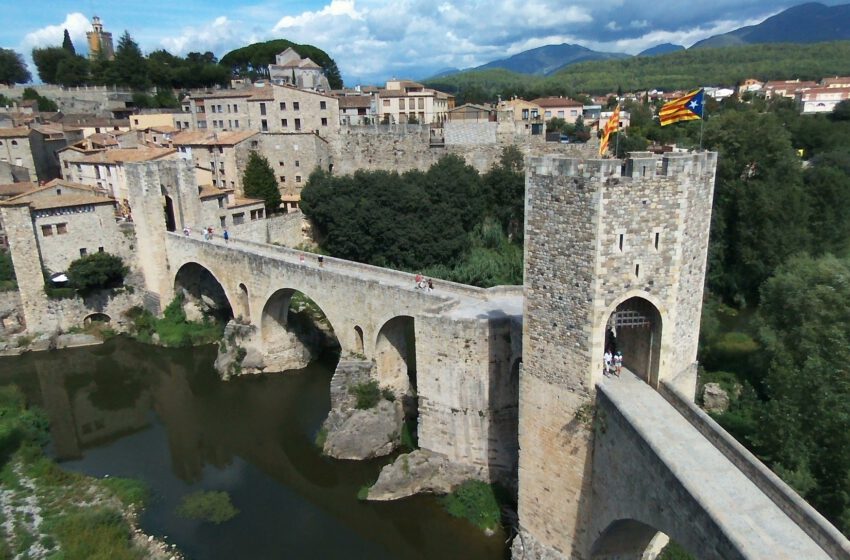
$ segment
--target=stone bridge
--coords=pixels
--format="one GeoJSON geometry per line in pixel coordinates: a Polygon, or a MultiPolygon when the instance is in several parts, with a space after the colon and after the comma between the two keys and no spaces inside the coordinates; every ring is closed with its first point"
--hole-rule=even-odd
{"type": "Polygon", "coordinates": [[[162,299],[168,301],[176,290],[203,281],[218,287],[235,315],[258,328],[263,341],[274,341],[277,333],[286,327],[290,300],[298,291],[311,299],[324,313],[342,349],[343,356],[355,356],[375,361],[375,373],[380,384],[405,392],[412,385],[418,397],[418,434],[421,447],[447,455],[456,462],[477,466],[497,478],[515,477],[518,373],[521,343],[521,287],[482,289],[438,280],[431,292],[415,287],[415,275],[328,257],[319,263],[317,255],[268,244],[217,238],[210,241],[169,232],[165,238],[169,282],[163,284],[162,299]]]}

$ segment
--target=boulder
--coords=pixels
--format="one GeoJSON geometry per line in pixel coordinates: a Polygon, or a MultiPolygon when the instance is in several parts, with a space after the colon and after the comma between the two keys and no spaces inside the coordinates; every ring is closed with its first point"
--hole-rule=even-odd
{"type": "Polygon", "coordinates": [[[384,456],[396,449],[400,442],[400,434],[403,417],[400,403],[381,400],[376,407],[364,410],[356,409],[344,411],[331,410],[324,424],[327,435],[322,451],[328,456],[339,459],[361,460],[384,456]]]}
{"type": "Polygon", "coordinates": [[[204,318],[204,314],[200,306],[194,301],[190,300],[186,300],[183,305],[183,309],[186,316],[187,321],[198,322],[202,322],[204,318]]]}
{"type": "Polygon", "coordinates": [[[730,400],[726,391],[717,383],[706,383],[703,390],[703,408],[708,412],[717,414],[725,412],[728,409],[730,400]]]}
{"type": "Polygon", "coordinates": [[[444,455],[426,450],[420,449],[407,454],[400,455],[393,463],[383,468],[376,483],[369,489],[367,500],[384,501],[398,499],[421,493],[447,494],[469,479],[484,479],[482,469],[470,466],[454,464],[444,455]]]}

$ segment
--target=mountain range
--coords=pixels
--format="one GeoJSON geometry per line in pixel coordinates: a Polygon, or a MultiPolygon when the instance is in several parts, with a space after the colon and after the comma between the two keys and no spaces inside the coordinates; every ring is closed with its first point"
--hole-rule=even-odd
{"type": "MultiPolygon", "coordinates": [[[[812,2],[794,6],[766,19],[757,25],[744,27],[697,42],[690,49],[765,43],[810,43],[850,39],[850,4],[829,7],[819,3],[812,2]]],[[[490,62],[480,66],[463,70],[445,69],[429,79],[465,72],[500,68],[523,74],[549,76],[573,64],[590,61],[630,58],[628,54],[595,51],[580,45],[563,43],[559,45],[548,45],[521,52],[510,57],[490,62]]],[[[684,50],[684,46],[665,43],[644,50],[636,56],[654,56],[684,50]]]]}

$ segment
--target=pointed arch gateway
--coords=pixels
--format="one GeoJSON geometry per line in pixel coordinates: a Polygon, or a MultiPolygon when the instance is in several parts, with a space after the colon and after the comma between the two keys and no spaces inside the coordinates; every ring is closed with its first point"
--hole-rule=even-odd
{"type": "Polygon", "coordinates": [[[418,413],[416,369],[416,350],[414,317],[409,316],[397,316],[386,322],[381,328],[377,336],[375,348],[376,374],[379,385],[391,389],[402,401],[406,418],[411,419],[416,417],[418,413]]]}

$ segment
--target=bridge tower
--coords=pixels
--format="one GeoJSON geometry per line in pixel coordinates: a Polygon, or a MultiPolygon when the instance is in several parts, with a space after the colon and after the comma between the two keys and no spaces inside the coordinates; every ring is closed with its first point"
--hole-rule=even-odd
{"type": "Polygon", "coordinates": [[[519,510],[520,536],[514,542],[515,558],[590,558],[593,535],[588,534],[594,503],[591,486],[594,469],[605,465],[593,465],[593,415],[597,383],[603,382],[603,354],[607,348],[623,351],[625,366],[655,388],[662,380],[693,396],[696,388],[696,359],[716,161],[715,152],[656,155],[633,152],[627,160],[538,157],[528,160],[526,180],[525,289],[523,355],[519,409],[519,510]]]}

